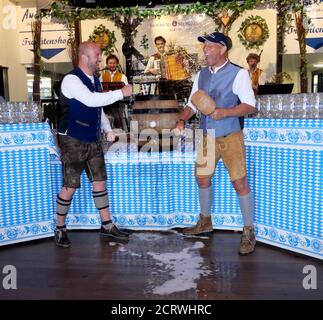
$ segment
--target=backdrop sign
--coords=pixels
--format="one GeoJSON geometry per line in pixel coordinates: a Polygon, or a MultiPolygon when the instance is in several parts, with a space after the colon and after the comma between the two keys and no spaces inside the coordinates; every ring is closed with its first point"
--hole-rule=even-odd
{"type": "MultiPolygon", "coordinates": [[[[319,53],[323,52],[323,3],[321,0],[320,3],[317,3],[307,6],[307,13],[312,23],[308,26],[308,33],[306,37],[307,53],[319,53]]],[[[299,46],[297,38],[296,28],[295,25],[295,21],[293,20],[286,36],[285,42],[286,48],[286,54],[299,54],[299,46]]]]}
{"type": "MultiPolygon", "coordinates": [[[[68,31],[66,25],[53,22],[50,17],[42,19],[41,51],[41,55],[43,60],[48,63],[66,62],[70,60],[67,49],[68,45],[68,31]]],[[[18,9],[18,21],[21,63],[25,64],[29,64],[33,62],[33,40],[31,28],[32,22],[35,20],[36,8],[32,8],[21,6],[18,9]]]]}
{"type": "Polygon", "coordinates": [[[143,21],[141,25],[138,28],[138,33],[135,40],[135,46],[144,56],[148,57],[157,51],[154,42],[154,38],[157,36],[163,36],[166,40],[166,50],[169,45],[180,46],[186,49],[189,54],[196,54],[200,60],[204,58],[201,48],[202,48],[201,43],[197,41],[197,36],[210,33],[214,31],[215,27],[214,21],[209,17],[204,14],[194,14],[192,15],[164,16],[158,19],[150,19],[143,21]],[[148,49],[146,50],[141,47],[140,43],[145,35],[148,39],[148,49]]]}

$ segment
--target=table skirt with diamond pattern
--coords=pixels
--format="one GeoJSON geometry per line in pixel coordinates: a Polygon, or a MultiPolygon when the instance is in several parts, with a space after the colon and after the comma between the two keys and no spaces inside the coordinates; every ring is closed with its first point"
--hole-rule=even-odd
{"type": "MultiPolygon", "coordinates": [[[[279,119],[246,119],[244,132],[247,154],[247,163],[248,177],[255,201],[255,221],[257,240],[276,246],[318,258],[323,260],[322,209],[322,174],[323,120],[279,119]]],[[[139,230],[166,230],[177,227],[187,227],[196,223],[199,213],[198,190],[194,175],[194,162],[195,156],[194,151],[153,153],[139,153],[115,147],[113,151],[106,152],[106,162],[108,177],[107,185],[111,213],[115,222],[121,227],[139,230]]],[[[14,139],[13,128],[4,130],[1,126],[1,200],[0,245],[45,236],[51,236],[52,220],[55,209],[55,198],[61,187],[62,179],[60,162],[56,154],[47,150],[53,146],[49,130],[41,123],[32,139],[37,141],[37,131],[43,132],[42,148],[36,144],[20,151],[8,148],[7,134],[11,135],[12,141],[22,139],[27,132],[28,125],[24,125],[21,133],[14,139]]],[[[238,200],[221,160],[213,178],[213,195],[212,218],[215,229],[241,230],[243,223],[238,204],[238,200]]],[[[75,193],[68,217],[68,229],[97,229],[100,224],[100,219],[92,199],[91,186],[84,173],[81,180],[82,187],[75,193]]]]}

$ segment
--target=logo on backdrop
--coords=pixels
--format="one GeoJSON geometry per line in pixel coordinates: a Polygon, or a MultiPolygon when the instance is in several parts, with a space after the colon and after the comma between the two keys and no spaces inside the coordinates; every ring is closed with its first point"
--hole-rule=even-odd
{"type": "MultiPolygon", "coordinates": [[[[306,39],[305,38],[308,53],[316,53],[323,52],[323,0],[305,1],[305,4],[308,17],[311,22],[309,25],[307,21],[304,21],[304,26],[308,31],[306,39]]],[[[297,38],[297,34],[294,19],[287,33],[285,41],[286,49],[286,54],[299,54],[299,46],[297,38]]]]}
{"type": "MultiPolygon", "coordinates": [[[[66,62],[70,61],[67,48],[69,42],[68,31],[66,25],[61,23],[57,23],[52,20],[51,17],[46,17],[42,19],[41,49],[41,55],[43,59],[48,60],[45,62],[66,62]]],[[[35,20],[36,8],[27,8],[22,6],[18,8],[18,23],[20,43],[20,55],[22,63],[31,63],[33,59],[33,38],[31,28],[32,22],[35,20]]]]}

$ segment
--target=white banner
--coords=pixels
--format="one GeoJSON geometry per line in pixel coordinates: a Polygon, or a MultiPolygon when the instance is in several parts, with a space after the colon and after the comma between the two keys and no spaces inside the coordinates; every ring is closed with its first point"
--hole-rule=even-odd
{"type": "MultiPolygon", "coordinates": [[[[67,62],[70,61],[67,48],[68,40],[68,31],[66,25],[52,22],[50,17],[42,18],[41,45],[41,55],[43,60],[47,63],[67,62]]],[[[18,9],[18,24],[20,47],[21,64],[29,64],[33,62],[33,43],[31,25],[35,18],[36,8],[32,8],[20,6],[18,9]]]]}
{"type": "MultiPolygon", "coordinates": [[[[308,33],[306,37],[307,53],[319,53],[323,52],[323,1],[321,0],[320,3],[309,5],[307,8],[307,14],[311,21],[310,25],[308,27],[308,33]]],[[[293,20],[287,34],[285,39],[286,51],[287,54],[299,54],[299,44],[297,38],[297,34],[295,25],[295,21],[293,20]]]]}

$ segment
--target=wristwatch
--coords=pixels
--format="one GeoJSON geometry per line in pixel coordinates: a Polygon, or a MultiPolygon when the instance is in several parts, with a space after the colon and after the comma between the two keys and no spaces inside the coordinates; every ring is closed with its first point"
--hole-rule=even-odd
{"type": "Polygon", "coordinates": [[[181,120],[184,124],[185,127],[186,121],[183,119],[179,119],[176,121],[176,124],[178,124],[181,120]]]}

